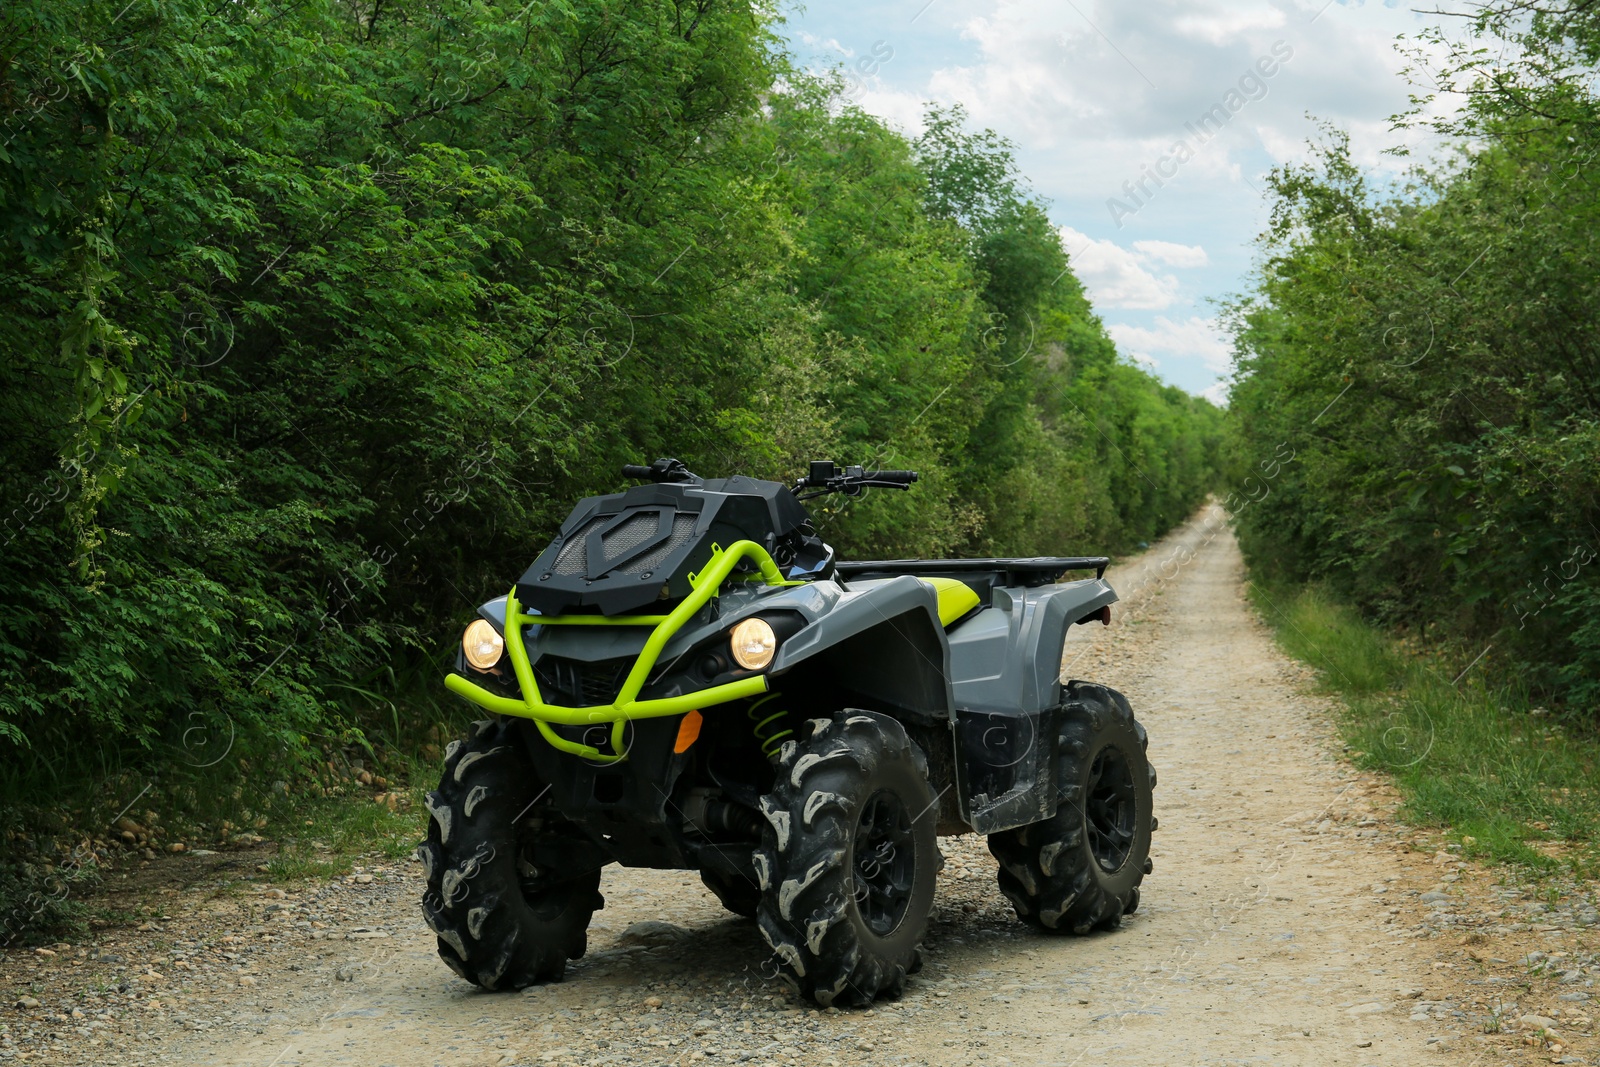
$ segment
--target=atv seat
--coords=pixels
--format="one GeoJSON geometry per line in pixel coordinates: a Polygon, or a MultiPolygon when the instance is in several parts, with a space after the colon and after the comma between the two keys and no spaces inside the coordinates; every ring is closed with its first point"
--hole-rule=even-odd
{"type": "Polygon", "coordinates": [[[933,587],[937,595],[940,624],[947,629],[974,612],[981,604],[981,598],[969,585],[955,578],[936,576],[922,576],[918,579],[933,587]]]}

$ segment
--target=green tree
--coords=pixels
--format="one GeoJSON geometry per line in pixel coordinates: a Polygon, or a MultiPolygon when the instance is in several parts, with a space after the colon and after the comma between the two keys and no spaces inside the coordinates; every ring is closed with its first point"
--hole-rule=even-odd
{"type": "Polygon", "coordinates": [[[1600,438],[1600,350],[1591,312],[1600,293],[1596,238],[1596,101],[1573,72],[1593,63],[1593,18],[1583,5],[1557,5],[1526,21],[1513,20],[1517,5],[1490,5],[1479,20],[1480,44],[1510,35],[1516,63],[1495,66],[1475,47],[1455,54],[1437,74],[1442,84],[1469,91],[1470,106],[1441,128],[1473,140],[1444,164],[1416,168],[1408,185],[1384,196],[1368,186],[1339,134],[1328,136],[1314,165],[1281,169],[1271,178],[1276,205],[1256,292],[1234,308],[1241,367],[1230,408],[1242,542],[1259,565],[1297,579],[1325,580],[1372,614],[1463,646],[1465,658],[1492,646],[1488,664],[1580,709],[1592,707],[1600,688],[1600,630],[1593,621],[1600,594],[1600,488],[1594,463],[1600,438]]]}

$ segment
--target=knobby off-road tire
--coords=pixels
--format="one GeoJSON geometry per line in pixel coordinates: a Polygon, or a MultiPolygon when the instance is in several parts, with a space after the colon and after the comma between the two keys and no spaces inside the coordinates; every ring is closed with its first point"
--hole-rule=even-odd
{"type": "Polygon", "coordinates": [[[1079,934],[1115,927],[1138,907],[1140,882],[1153,868],[1148,856],[1155,820],[1151,811],[1156,774],[1146,758],[1147,736],[1122,694],[1102,686],[1071,681],[1064,689],[1065,716],[1061,730],[1057,769],[1061,800],[1053,818],[989,836],[990,851],[1000,863],[999,886],[1022,920],[1044,931],[1079,934]]]}
{"type": "Polygon", "coordinates": [[[761,894],[760,887],[742,876],[709,869],[700,871],[701,881],[718,899],[727,911],[745,918],[752,918],[756,916],[761,894]]]}
{"type": "Polygon", "coordinates": [[[762,893],[757,918],[759,929],[773,950],[780,974],[796,989],[824,1006],[866,1006],[879,996],[899,997],[907,975],[918,969],[941,859],[936,837],[936,797],[929,783],[926,757],[894,719],[866,712],[844,711],[829,719],[812,719],[802,727],[801,739],[783,744],[775,787],[760,803],[768,822],[754,861],[762,893]]]}
{"type": "Polygon", "coordinates": [[[428,884],[422,900],[424,917],[437,936],[439,956],[459,976],[488,990],[511,989],[562,978],[567,960],[580,958],[586,950],[586,930],[593,912],[603,906],[597,870],[565,877],[535,871],[524,861],[516,821],[525,815],[542,788],[512,726],[502,719],[475,722],[469,739],[450,743],[440,786],[426,798],[430,816],[427,839],[418,849],[428,884]]]}

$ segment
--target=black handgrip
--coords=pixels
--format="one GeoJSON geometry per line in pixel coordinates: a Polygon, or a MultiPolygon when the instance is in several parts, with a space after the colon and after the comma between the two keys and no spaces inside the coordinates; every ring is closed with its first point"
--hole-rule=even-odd
{"type": "Polygon", "coordinates": [[[908,485],[918,480],[918,473],[910,470],[879,470],[863,472],[865,479],[870,481],[885,482],[908,485]]]}
{"type": "Polygon", "coordinates": [[[629,478],[642,479],[648,480],[653,478],[653,472],[651,467],[642,465],[632,464],[624,464],[622,467],[622,475],[629,478]]]}

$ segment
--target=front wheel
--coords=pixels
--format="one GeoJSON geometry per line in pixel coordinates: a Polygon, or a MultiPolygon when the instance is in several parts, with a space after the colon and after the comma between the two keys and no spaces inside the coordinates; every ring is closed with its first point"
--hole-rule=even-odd
{"type": "Polygon", "coordinates": [[[425,920],[437,935],[439,956],[459,976],[486,989],[514,989],[563,977],[566,962],[585,954],[587,928],[594,911],[604,905],[598,888],[600,870],[549,870],[533,866],[528,857],[533,840],[519,825],[542,791],[512,725],[500,719],[476,722],[469,740],[451,742],[439,788],[426,797],[430,816],[427,840],[418,848],[428,882],[422,901],[425,920]]]}
{"type": "Polygon", "coordinates": [[[926,758],[895,719],[873,713],[845,711],[832,719],[812,719],[802,731],[802,740],[783,744],[775,789],[760,801],[768,822],[754,860],[761,891],[758,926],[774,952],[780,974],[799,991],[824,1006],[867,1006],[878,996],[899,996],[920,962],[919,947],[928,924],[941,857],[936,841],[936,797],[929,783],[926,758]]]}
{"type": "Polygon", "coordinates": [[[990,851],[1000,863],[999,884],[1020,918],[1043,931],[1082,934],[1113,927],[1138,907],[1140,883],[1153,868],[1148,856],[1155,822],[1151,808],[1156,775],[1146,756],[1147,737],[1122,694],[1098,685],[1072,681],[1065,687],[1063,720],[1057,766],[1061,799],[1056,814],[1049,819],[989,836],[990,851]]]}

